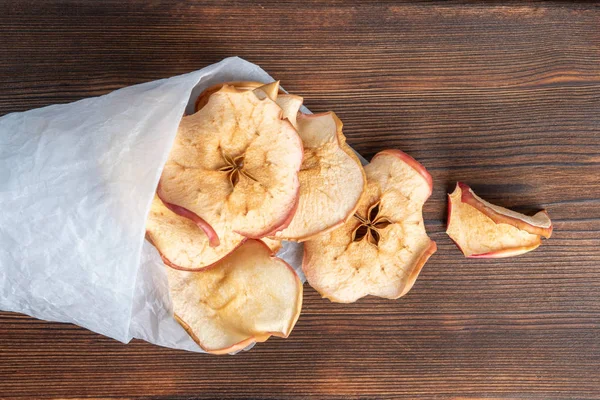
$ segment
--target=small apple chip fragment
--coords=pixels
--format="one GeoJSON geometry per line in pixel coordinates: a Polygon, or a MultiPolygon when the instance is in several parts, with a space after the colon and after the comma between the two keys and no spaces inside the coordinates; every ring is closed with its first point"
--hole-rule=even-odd
{"type": "Polygon", "coordinates": [[[492,204],[478,197],[467,184],[458,182],[456,188],[453,193],[448,195],[448,216],[446,232],[467,258],[497,258],[515,256],[534,250],[541,244],[541,236],[548,238],[552,235],[552,223],[546,211],[541,211],[531,217],[492,204]]]}

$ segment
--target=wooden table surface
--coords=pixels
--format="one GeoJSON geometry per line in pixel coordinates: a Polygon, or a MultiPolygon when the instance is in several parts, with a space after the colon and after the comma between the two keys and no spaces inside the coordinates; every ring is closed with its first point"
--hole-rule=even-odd
{"type": "Polygon", "coordinates": [[[367,158],[384,148],[401,148],[422,162],[434,177],[434,191],[424,210],[426,225],[438,247],[410,294],[395,302],[370,297],[350,305],[331,304],[306,285],[303,312],[290,339],[273,339],[245,353],[219,357],[169,350],[138,341],[125,345],[71,325],[45,322],[13,313],[0,313],[0,398],[307,398],[502,398],[567,399],[600,398],[600,7],[592,3],[562,2],[526,3],[333,2],[326,5],[316,1],[271,2],[109,1],[0,1],[0,115],[100,95],[125,86],[200,69],[227,56],[238,55],[262,66],[294,93],[304,96],[306,105],[314,111],[334,110],[343,119],[349,143],[367,158]],[[548,210],[555,224],[554,236],[535,251],[517,258],[493,260],[466,260],[445,234],[446,194],[458,179],[469,183],[483,198],[522,211],[548,210]]]}

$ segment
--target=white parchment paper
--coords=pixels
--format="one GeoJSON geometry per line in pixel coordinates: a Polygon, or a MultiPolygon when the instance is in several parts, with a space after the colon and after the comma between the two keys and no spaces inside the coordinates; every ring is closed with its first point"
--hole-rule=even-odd
{"type": "MultiPolygon", "coordinates": [[[[272,78],[259,67],[235,56],[189,74],[120,89],[104,96],[3,116],[0,120],[0,310],[24,313],[47,321],[70,322],[125,343],[136,337],[158,345],[185,350],[201,351],[173,318],[164,266],[155,249],[144,240],[146,216],[160,175],[184,111],[193,112],[193,102],[200,92],[215,83],[238,80],[270,82],[272,78]]],[[[286,242],[279,255],[291,264],[301,276],[301,246],[286,242]]]]}

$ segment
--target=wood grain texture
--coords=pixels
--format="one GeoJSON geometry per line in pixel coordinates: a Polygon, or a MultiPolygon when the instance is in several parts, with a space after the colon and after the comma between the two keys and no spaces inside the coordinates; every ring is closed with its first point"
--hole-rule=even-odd
{"type": "Polygon", "coordinates": [[[412,292],[397,302],[368,298],[351,305],[330,304],[306,285],[303,314],[289,340],[273,339],[235,357],[213,357],[160,348],[136,340],[127,346],[71,325],[43,322],[18,314],[0,313],[0,398],[298,398],[468,398],[569,399],[600,398],[600,9],[596,3],[558,2],[524,3],[335,2],[299,1],[222,2],[160,1],[0,1],[0,114],[104,94],[121,87],[195,70],[234,54],[256,63],[282,81],[286,89],[303,96],[312,111],[335,110],[343,120],[349,143],[368,158],[383,148],[398,147],[422,162],[433,175],[435,190],[425,209],[426,224],[439,249],[426,265],[412,292]],[[555,223],[555,235],[536,251],[517,258],[501,260],[465,260],[444,233],[445,193],[462,179],[487,200],[526,212],[546,207],[555,223]]]}

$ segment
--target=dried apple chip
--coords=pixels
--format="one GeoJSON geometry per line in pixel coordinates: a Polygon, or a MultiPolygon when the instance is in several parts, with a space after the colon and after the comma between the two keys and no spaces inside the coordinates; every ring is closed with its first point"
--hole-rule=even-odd
{"type": "Polygon", "coordinates": [[[300,186],[300,194],[298,208],[288,227],[276,234],[277,238],[289,240],[304,241],[314,236],[334,229],[347,221],[355,212],[366,183],[364,171],[358,158],[346,143],[342,130],[342,123],[333,112],[314,115],[298,114],[296,122],[304,147],[304,160],[299,174],[300,186]]]}
{"type": "Polygon", "coordinates": [[[534,250],[541,244],[541,236],[549,238],[552,232],[552,223],[546,211],[541,211],[531,217],[492,204],[478,197],[469,186],[459,182],[454,192],[449,195],[447,233],[467,258],[495,258],[515,256],[534,250]]]}
{"type": "Polygon", "coordinates": [[[426,235],[421,208],[432,192],[432,180],[425,168],[411,157],[398,150],[384,150],[374,156],[370,164],[365,167],[367,186],[354,217],[335,230],[305,242],[303,269],[310,285],[323,296],[335,302],[350,303],[368,295],[394,299],[403,296],[411,289],[427,259],[436,251],[436,244],[426,235]]]}
{"type": "Polygon", "coordinates": [[[196,113],[183,118],[160,180],[158,195],[164,202],[186,210],[196,215],[212,227],[220,239],[230,230],[249,238],[260,238],[274,233],[286,226],[296,209],[299,189],[298,172],[302,163],[303,147],[297,132],[289,121],[281,119],[282,109],[268,97],[258,98],[256,91],[240,90],[225,84],[221,89],[211,95],[207,104],[196,113]]]}
{"type": "Polygon", "coordinates": [[[274,94],[283,93],[279,87],[279,81],[273,82],[269,84],[253,81],[233,81],[235,82],[222,83],[216,84],[204,90],[198,97],[195,103],[195,111],[198,111],[206,105],[211,95],[221,89],[225,85],[232,86],[239,90],[252,90],[260,88],[268,94],[271,99],[276,100],[273,96],[273,89],[276,88],[277,90],[274,94]]]}
{"type": "Polygon", "coordinates": [[[281,259],[272,256],[271,250],[260,240],[247,240],[243,245],[211,267],[198,272],[181,271],[167,267],[168,279],[175,317],[202,349],[212,354],[227,354],[244,348],[252,343],[265,341],[271,336],[287,337],[291,332],[301,312],[303,288],[301,282],[291,267],[281,259]]]}
{"type": "Polygon", "coordinates": [[[165,263],[174,268],[184,270],[199,270],[213,264],[242,244],[244,237],[231,231],[223,232],[219,246],[212,246],[209,237],[203,229],[199,228],[192,218],[186,218],[175,213],[156,196],[153,200],[146,224],[146,237],[156,247],[165,263]]]}

